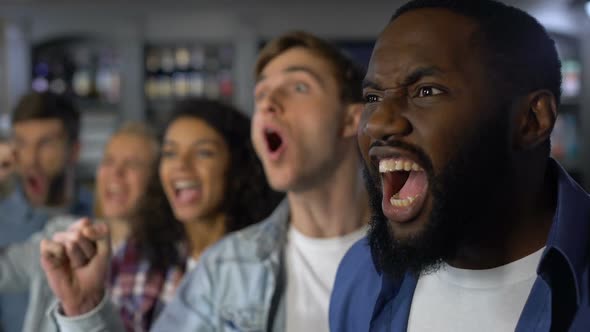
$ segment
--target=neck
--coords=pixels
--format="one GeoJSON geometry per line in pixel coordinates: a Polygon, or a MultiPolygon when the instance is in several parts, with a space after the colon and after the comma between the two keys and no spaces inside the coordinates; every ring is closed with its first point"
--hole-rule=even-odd
{"type": "Polygon", "coordinates": [[[107,222],[109,226],[111,243],[111,247],[114,249],[118,248],[123,242],[127,240],[130,232],[130,228],[129,221],[124,219],[115,218],[111,219],[108,219],[107,222]]]}
{"type": "Polygon", "coordinates": [[[291,225],[305,235],[312,237],[334,237],[346,235],[357,230],[368,222],[370,215],[368,203],[368,197],[361,177],[356,153],[353,152],[354,157],[344,159],[330,174],[323,177],[323,181],[309,190],[298,192],[288,192],[287,196],[289,201],[291,213],[291,225]]]}
{"type": "Polygon", "coordinates": [[[226,232],[226,216],[223,214],[218,214],[208,218],[204,218],[186,223],[184,225],[187,236],[189,242],[190,254],[193,259],[198,260],[204,250],[222,238],[226,232]]]}
{"type": "Polygon", "coordinates": [[[506,191],[502,200],[505,206],[487,222],[493,226],[477,241],[471,241],[472,245],[461,248],[460,253],[455,259],[448,261],[450,265],[460,268],[471,269],[485,269],[497,267],[510,263],[534,253],[545,246],[552,223],[556,208],[557,178],[552,170],[547,169],[545,164],[535,175],[532,170],[539,169],[538,162],[536,165],[526,164],[526,168],[516,169],[515,175],[512,179],[512,190],[506,191]]]}

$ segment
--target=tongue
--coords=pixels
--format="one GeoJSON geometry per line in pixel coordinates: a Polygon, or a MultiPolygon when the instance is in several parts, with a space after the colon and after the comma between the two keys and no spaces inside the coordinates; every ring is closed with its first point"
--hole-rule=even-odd
{"type": "Polygon", "coordinates": [[[426,174],[424,171],[412,171],[409,176],[407,180],[402,188],[399,192],[400,199],[404,199],[410,197],[414,197],[420,195],[423,191],[428,182],[426,174]]]}
{"type": "Polygon", "coordinates": [[[198,197],[199,193],[200,192],[196,189],[183,189],[179,191],[177,195],[177,200],[181,203],[189,203],[193,201],[198,197]]]}

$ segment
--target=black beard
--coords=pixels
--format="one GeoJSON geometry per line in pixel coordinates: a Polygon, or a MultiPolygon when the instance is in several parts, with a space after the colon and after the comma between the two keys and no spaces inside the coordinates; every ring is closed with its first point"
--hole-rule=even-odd
{"type": "Polygon", "coordinates": [[[378,270],[393,278],[400,278],[408,271],[416,276],[437,271],[443,262],[453,259],[463,249],[477,244],[480,240],[493,236],[494,224],[499,222],[502,199],[502,194],[508,183],[508,167],[510,156],[508,148],[508,120],[503,111],[479,130],[475,130],[463,140],[465,144],[459,148],[439,174],[434,174],[430,160],[421,149],[401,143],[396,145],[414,152],[427,173],[429,180],[429,190],[432,197],[433,206],[427,223],[419,233],[403,239],[397,238],[382,211],[382,194],[379,175],[372,175],[364,163],[363,173],[370,200],[372,214],[368,236],[373,260],[378,270]]]}

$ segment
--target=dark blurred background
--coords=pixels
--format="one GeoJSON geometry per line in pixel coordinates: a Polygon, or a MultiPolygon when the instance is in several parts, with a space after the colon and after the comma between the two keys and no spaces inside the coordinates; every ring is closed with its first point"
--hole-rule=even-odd
{"type": "MultiPolygon", "coordinates": [[[[71,95],[83,111],[83,151],[80,172],[87,182],[91,182],[106,139],[121,121],[146,119],[155,124],[162,121],[174,101],[185,96],[207,96],[233,103],[247,112],[252,112],[253,67],[258,49],[267,40],[289,30],[304,29],[333,41],[363,65],[367,63],[376,37],[394,11],[404,1],[347,1],[193,0],[143,1],[39,0],[1,0],[0,8],[0,132],[9,131],[9,114],[19,96],[31,89],[52,91],[71,95]]],[[[585,0],[515,0],[506,2],[529,12],[539,20],[555,38],[563,64],[563,102],[553,137],[553,154],[587,189],[590,185],[590,7],[585,0]]]]}

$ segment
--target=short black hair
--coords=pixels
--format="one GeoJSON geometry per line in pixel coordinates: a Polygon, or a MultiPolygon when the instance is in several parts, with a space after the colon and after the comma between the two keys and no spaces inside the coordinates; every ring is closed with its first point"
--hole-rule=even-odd
{"type": "Polygon", "coordinates": [[[41,120],[56,119],[61,121],[67,134],[68,139],[71,143],[79,141],[80,127],[80,112],[74,105],[71,100],[64,96],[49,92],[32,92],[22,96],[12,114],[12,125],[29,120],[41,120]]]}
{"type": "Polygon", "coordinates": [[[540,89],[547,89],[552,93],[558,105],[561,97],[561,65],[554,42],[545,29],[537,20],[527,13],[514,7],[492,0],[413,0],[400,7],[391,18],[391,22],[403,14],[417,9],[436,8],[445,9],[472,19],[479,25],[479,31],[485,57],[485,61],[500,97],[509,98],[505,101],[511,101],[515,98],[540,89]]]}

